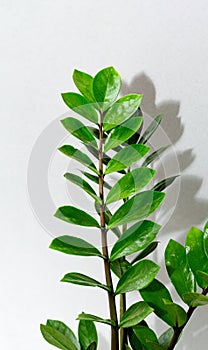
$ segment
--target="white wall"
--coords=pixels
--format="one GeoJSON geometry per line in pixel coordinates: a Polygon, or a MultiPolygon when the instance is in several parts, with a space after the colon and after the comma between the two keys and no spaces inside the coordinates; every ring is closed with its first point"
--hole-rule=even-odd
{"type": "MultiPolygon", "coordinates": [[[[171,236],[183,241],[185,233],[191,225],[203,225],[208,215],[207,145],[208,75],[208,55],[207,26],[208,6],[207,1],[176,0],[172,1],[158,0],[104,1],[36,0],[0,0],[1,12],[1,139],[2,160],[1,175],[1,245],[0,330],[0,342],[3,350],[20,349],[52,349],[40,336],[39,324],[48,318],[61,319],[66,322],[76,331],[77,324],[76,317],[81,310],[107,317],[105,292],[60,284],[59,280],[65,272],[78,271],[98,277],[102,267],[96,260],[64,256],[48,249],[52,235],[74,232],[84,236],[86,231],[70,226],[59,224],[52,217],[54,207],[45,202],[44,184],[49,187],[54,201],[60,204],[64,197],[54,189],[53,185],[58,184],[66,192],[61,177],[66,163],[56,158],[56,142],[61,142],[64,135],[59,129],[58,122],[49,127],[50,123],[67,111],[60,97],[60,92],[74,89],[71,78],[72,70],[76,68],[94,74],[104,66],[115,65],[125,82],[123,92],[141,92],[145,94],[143,109],[152,115],[162,111],[166,116],[162,126],[175,145],[182,170],[181,190],[175,215],[171,217],[165,229],[168,236],[163,235],[165,240],[171,236]],[[47,230],[36,220],[30,204],[26,183],[28,162],[35,143],[38,137],[43,151],[36,147],[35,161],[40,157],[36,172],[37,178],[30,179],[40,201],[38,210],[50,218],[40,220],[47,230]],[[50,167],[47,168],[47,159],[51,159],[50,167]],[[61,168],[56,168],[57,161],[61,168]]],[[[197,311],[178,348],[193,350],[202,348],[207,343],[207,308],[197,311]]],[[[107,326],[98,326],[101,338],[99,350],[109,350],[107,326]]],[[[72,200],[82,202],[74,188],[71,195],[72,200]]],[[[88,232],[88,238],[96,241],[95,232],[88,232]]],[[[171,158],[167,160],[167,169],[172,163],[171,158]]]]}

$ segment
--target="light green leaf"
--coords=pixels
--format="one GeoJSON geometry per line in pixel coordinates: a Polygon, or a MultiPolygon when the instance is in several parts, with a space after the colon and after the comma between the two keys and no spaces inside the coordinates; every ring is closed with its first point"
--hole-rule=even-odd
{"type": "Polygon", "coordinates": [[[123,274],[118,282],[116,289],[115,294],[119,294],[142,289],[148,286],[152,281],[154,279],[160,268],[159,266],[152,261],[148,260],[143,260],[131,267],[123,274]]]}
{"type": "Polygon", "coordinates": [[[186,239],[186,250],[189,264],[195,276],[196,280],[198,284],[201,288],[206,288],[207,284],[197,273],[198,270],[203,272],[208,273],[208,258],[204,249],[204,233],[200,230],[194,227],[192,227],[189,232],[186,239]]]}
{"type": "Polygon", "coordinates": [[[54,239],[51,243],[50,248],[61,252],[67,254],[71,255],[86,256],[96,256],[103,257],[103,256],[99,250],[91,244],[86,241],[82,239],[77,237],[64,235],[54,239]]]}
{"type": "Polygon", "coordinates": [[[149,147],[144,145],[137,144],[135,145],[129,145],[120,150],[108,163],[106,168],[105,173],[106,174],[123,170],[131,166],[137,162],[148,152],[150,148],[149,147]]]}
{"type": "Polygon", "coordinates": [[[131,262],[131,264],[133,264],[140,260],[141,260],[153,252],[157,247],[159,243],[158,241],[153,241],[155,242],[152,242],[134,258],[131,262]]]}
{"type": "Polygon", "coordinates": [[[69,108],[78,114],[84,117],[90,121],[97,124],[98,120],[98,116],[96,111],[93,105],[86,99],[81,95],[73,92],[69,92],[67,93],[63,93],[61,94],[64,102],[69,108]]]}
{"type": "Polygon", "coordinates": [[[95,350],[97,349],[98,339],[96,328],[93,322],[88,320],[80,320],[78,329],[79,341],[82,347],[82,350],[91,350],[89,349],[95,350]],[[93,348],[91,344],[95,344],[93,348]],[[90,347],[91,345],[91,349],[90,347]]]}
{"type": "Polygon", "coordinates": [[[143,320],[151,313],[154,311],[147,303],[141,301],[134,304],[125,312],[124,313],[121,319],[119,326],[123,328],[127,328],[133,326],[134,326],[143,320]]]}
{"type": "Polygon", "coordinates": [[[63,282],[75,284],[81,285],[83,286],[98,287],[108,291],[111,289],[106,285],[102,284],[96,280],[90,277],[80,273],[73,272],[65,275],[61,280],[61,282],[63,282]]]}
{"type": "Polygon", "coordinates": [[[188,264],[185,248],[177,242],[171,239],[168,244],[165,251],[165,260],[167,271],[172,282],[178,294],[182,298],[183,294],[189,292],[195,292],[195,279],[193,274],[188,264]]]}
{"type": "Polygon", "coordinates": [[[139,222],[132,226],[121,235],[123,236],[120,237],[112,248],[110,260],[112,261],[119,258],[123,256],[127,256],[140,250],[145,249],[156,236],[157,235],[159,231],[161,226],[151,221],[145,220],[140,222],[139,222]]]}
{"type": "Polygon", "coordinates": [[[137,325],[133,327],[133,330],[135,334],[141,343],[148,349],[154,349],[151,347],[149,347],[149,342],[153,342],[158,343],[158,339],[153,330],[148,327],[143,326],[141,325],[137,325]]]}
{"type": "Polygon", "coordinates": [[[66,179],[80,187],[86,192],[94,199],[99,202],[101,202],[101,200],[96,194],[93,188],[84,180],[80,177],[74,174],[70,173],[63,174],[66,179]]]}
{"type": "Polygon", "coordinates": [[[169,177],[162,180],[153,187],[152,190],[158,191],[162,191],[164,190],[174,182],[174,180],[180,175],[176,175],[176,176],[169,177]]]}
{"type": "Polygon", "coordinates": [[[97,174],[99,174],[99,173],[95,166],[89,157],[84,153],[70,145],[64,145],[57,149],[69,157],[75,160],[84,165],[97,174]]]}
{"type": "Polygon", "coordinates": [[[92,146],[96,148],[97,148],[97,143],[93,135],[90,131],[82,122],[75,118],[71,117],[67,117],[67,118],[61,120],[61,122],[67,131],[80,140],[84,143],[88,143],[92,146]]]}
{"type": "Polygon", "coordinates": [[[167,350],[172,338],[174,334],[174,331],[172,327],[170,328],[168,328],[159,338],[159,344],[164,348],[162,349],[167,350]]]}
{"type": "Polygon", "coordinates": [[[127,345],[125,345],[125,350],[133,350],[127,345]]]}
{"type": "Polygon", "coordinates": [[[194,307],[203,306],[208,304],[208,297],[202,294],[195,292],[197,293],[186,293],[183,295],[183,299],[189,306],[194,307]]]}
{"type": "Polygon", "coordinates": [[[107,67],[98,72],[94,78],[93,83],[93,93],[96,100],[99,104],[100,108],[104,111],[108,109],[113,103],[116,99],[120,91],[121,84],[121,80],[120,76],[116,70],[112,67],[107,67]]]}
{"type": "Polygon", "coordinates": [[[168,307],[167,308],[168,313],[172,319],[173,323],[174,323],[173,326],[178,327],[182,327],[180,326],[184,325],[187,320],[187,315],[184,309],[180,306],[178,304],[174,303],[169,300],[165,299],[163,299],[164,304],[168,307]]]}
{"type": "Polygon", "coordinates": [[[88,214],[85,212],[72,206],[63,206],[59,208],[58,209],[54,215],[56,217],[66,222],[81,226],[100,227],[100,226],[96,220],[88,214]]]}
{"type": "Polygon", "coordinates": [[[73,80],[76,86],[81,93],[88,101],[93,103],[95,101],[92,90],[93,81],[93,77],[88,74],[75,69],[73,73],[73,80]]]}
{"type": "Polygon", "coordinates": [[[151,181],[155,174],[155,170],[149,168],[145,168],[141,167],[142,168],[137,168],[126,174],[114,185],[108,194],[106,200],[106,204],[107,204],[126,198],[135,194],[143,188],[151,181]]]}
{"type": "Polygon", "coordinates": [[[148,127],[139,141],[139,143],[141,143],[145,144],[149,139],[155,131],[159,125],[161,121],[163,118],[163,116],[162,115],[158,115],[150,124],[149,127],[148,127]]]}
{"type": "Polygon", "coordinates": [[[196,271],[196,273],[200,278],[204,280],[204,281],[207,285],[208,287],[208,274],[202,271],[196,271]]]}
{"type": "Polygon", "coordinates": [[[147,166],[155,160],[166,150],[171,146],[169,144],[168,146],[162,147],[159,149],[155,151],[146,158],[142,165],[142,167],[146,167],[147,166]]]}
{"type": "Polygon", "coordinates": [[[131,265],[126,259],[122,258],[115,260],[110,262],[110,267],[111,269],[117,277],[121,278],[121,277],[131,266],[131,265]]]}
{"type": "Polygon", "coordinates": [[[159,344],[155,342],[149,341],[148,343],[147,341],[148,347],[147,349],[150,350],[150,349],[153,350],[164,350],[164,348],[159,344]]]}
{"type": "Polygon", "coordinates": [[[142,192],[136,195],[127,201],[115,212],[110,220],[108,227],[109,228],[139,220],[149,216],[152,213],[160,206],[165,196],[164,192],[158,192],[149,190],[149,191],[142,192]]]}
{"type": "Polygon", "coordinates": [[[95,322],[98,322],[106,324],[116,326],[115,321],[108,319],[104,319],[97,316],[90,314],[82,313],[78,315],[77,320],[87,320],[95,322]]]}
{"type": "Polygon", "coordinates": [[[129,118],[131,117],[141,104],[143,95],[138,94],[130,94],[132,95],[128,95],[124,96],[115,102],[112,107],[108,110],[104,118],[104,124],[103,122],[104,131],[107,131],[112,129],[116,127],[124,122],[129,118]]]}

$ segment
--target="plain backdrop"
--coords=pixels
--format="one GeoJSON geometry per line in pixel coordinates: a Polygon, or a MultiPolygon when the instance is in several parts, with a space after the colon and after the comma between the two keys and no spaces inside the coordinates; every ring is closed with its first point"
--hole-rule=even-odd
{"type": "MultiPolygon", "coordinates": [[[[56,146],[62,142],[66,135],[59,125],[58,120],[67,110],[59,94],[63,91],[75,91],[71,77],[74,68],[93,74],[104,67],[112,65],[118,70],[124,81],[122,93],[136,92],[144,93],[144,111],[152,117],[161,112],[165,115],[162,127],[174,145],[174,152],[165,159],[167,172],[178,173],[173,160],[177,157],[181,170],[181,179],[168,192],[177,192],[177,204],[175,210],[168,219],[161,237],[165,243],[160,248],[160,253],[152,257],[161,262],[165,245],[170,236],[184,242],[185,234],[192,225],[203,226],[208,216],[208,164],[207,159],[208,135],[208,4],[206,0],[175,0],[171,1],[159,0],[103,1],[41,0],[0,0],[1,16],[1,62],[0,66],[1,102],[1,138],[1,182],[1,233],[0,266],[1,272],[0,295],[0,343],[3,350],[19,349],[23,350],[52,349],[42,338],[39,329],[39,324],[49,318],[63,320],[77,333],[77,316],[82,310],[107,318],[107,299],[104,291],[58,283],[65,272],[77,271],[102,279],[102,265],[94,258],[82,258],[65,256],[48,249],[52,237],[66,233],[87,236],[92,243],[97,240],[96,230],[92,231],[59,223],[53,217],[55,206],[73,202],[87,209],[88,205],[87,199],[74,187],[66,188],[62,176],[68,165],[56,152],[56,146]]],[[[190,350],[204,348],[208,338],[207,307],[196,312],[177,349],[190,350]]],[[[108,340],[109,330],[108,326],[97,324],[100,338],[99,350],[106,350],[110,348],[108,340]]],[[[163,267],[161,275],[168,285],[168,278],[163,267]]],[[[157,322],[158,333],[164,329],[164,325],[157,322]]],[[[161,143],[158,137],[155,142],[161,143]]]]}

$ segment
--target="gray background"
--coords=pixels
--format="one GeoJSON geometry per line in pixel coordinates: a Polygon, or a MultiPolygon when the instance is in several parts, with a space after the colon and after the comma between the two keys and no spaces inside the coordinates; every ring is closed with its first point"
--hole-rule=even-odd
{"type": "MultiPolygon", "coordinates": [[[[208,6],[207,1],[172,1],[158,0],[104,1],[36,0],[24,1],[0,0],[1,12],[1,139],[2,166],[1,171],[1,245],[0,330],[0,344],[5,349],[52,349],[41,337],[38,324],[49,318],[64,320],[76,331],[77,323],[74,318],[83,310],[108,318],[106,310],[107,303],[104,291],[92,290],[58,283],[63,274],[70,271],[78,271],[100,278],[102,267],[98,260],[63,256],[47,249],[53,235],[70,233],[86,235],[86,231],[56,223],[52,217],[55,206],[67,199],[87,206],[79,191],[69,194],[61,177],[67,164],[56,155],[55,150],[66,134],[59,130],[57,119],[68,110],[60,99],[60,92],[74,89],[71,77],[74,68],[94,74],[105,66],[114,65],[124,80],[123,93],[134,92],[145,93],[143,109],[152,116],[162,111],[166,116],[162,126],[175,146],[182,172],[181,188],[176,209],[165,228],[163,236],[165,242],[170,236],[183,241],[185,232],[193,225],[203,225],[208,215],[207,145],[208,77],[208,51],[207,28],[208,6]],[[32,164],[35,176],[30,176],[30,192],[36,190],[40,208],[31,205],[27,188],[27,168],[31,154],[33,154],[32,164]],[[31,209],[40,210],[38,222],[31,209]],[[52,219],[43,223],[42,213],[52,219]],[[44,191],[44,185],[49,189],[51,200],[44,191]],[[33,146],[38,138],[39,143],[33,146]]],[[[198,349],[207,343],[207,307],[196,312],[177,349],[198,349]]],[[[110,349],[107,340],[109,328],[98,324],[100,339],[99,350],[110,349]]],[[[165,167],[175,173],[171,154],[165,167]]],[[[96,240],[94,231],[87,234],[96,240]]],[[[160,261],[164,252],[161,248],[161,256],[155,256],[160,261]]],[[[167,277],[162,270],[163,279],[168,283],[167,277]]],[[[163,325],[158,323],[157,328],[162,329],[163,325]]]]}

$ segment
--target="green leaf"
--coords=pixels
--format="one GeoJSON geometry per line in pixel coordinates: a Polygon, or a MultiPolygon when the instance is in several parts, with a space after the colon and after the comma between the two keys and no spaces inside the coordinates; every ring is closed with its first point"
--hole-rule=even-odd
{"type": "Polygon", "coordinates": [[[104,69],[103,69],[96,74],[93,81],[93,90],[94,96],[96,100],[99,104],[100,108],[104,111],[108,109],[116,99],[120,91],[121,84],[121,80],[120,76],[116,70],[112,67],[108,67],[104,69]]]}
{"type": "Polygon", "coordinates": [[[82,313],[78,315],[77,320],[86,320],[90,321],[103,323],[106,324],[116,326],[115,321],[108,319],[104,319],[97,316],[90,314],[82,313]]]}
{"type": "Polygon", "coordinates": [[[183,299],[189,306],[194,307],[203,306],[208,304],[208,297],[202,294],[198,293],[186,293],[183,295],[183,299]]]}
{"type": "Polygon", "coordinates": [[[197,273],[198,270],[203,272],[208,273],[208,258],[206,253],[204,249],[204,233],[200,230],[194,227],[192,227],[189,232],[186,239],[186,250],[189,264],[195,276],[196,280],[198,284],[201,288],[206,288],[207,284],[197,273]]]}
{"type": "MultiPolygon", "coordinates": [[[[93,182],[97,184],[99,184],[99,177],[95,175],[93,175],[87,172],[81,171],[83,175],[89,179],[93,182]]],[[[104,182],[104,187],[108,189],[111,189],[111,187],[105,180],[104,182]]]]}
{"type": "Polygon", "coordinates": [[[203,279],[207,286],[208,286],[208,274],[202,271],[196,271],[196,273],[199,277],[203,279]]]}
{"type": "Polygon", "coordinates": [[[61,122],[67,131],[80,140],[84,143],[88,143],[94,147],[97,148],[97,143],[93,135],[90,131],[82,122],[75,118],[71,117],[68,117],[64,119],[60,121],[61,122]]]}
{"type": "Polygon", "coordinates": [[[153,252],[157,247],[159,242],[157,241],[153,241],[155,242],[152,242],[141,252],[131,261],[131,264],[133,264],[140,260],[141,260],[153,252]]]}
{"type": "Polygon", "coordinates": [[[66,93],[61,93],[63,100],[68,107],[75,112],[80,115],[92,122],[94,123],[98,123],[98,116],[96,111],[93,105],[86,99],[81,95],[73,92],[70,92],[66,93]]]}
{"type": "Polygon", "coordinates": [[[64,176],[66,179],[80,187],[86,192],[94,199],[99,202],[101,202],[101,200],[96,194],[93,188],[84,180],[80,177],[74,174],[70,173],[65,173],[64,176]]]}
{"type": "Polygon", "coordinates": [[[208,221],[207,221],[204,227],[204,249],[207,256],[208,256],[208,221]]]}
{"type": "Polygon", "coordinates": [[[137,110],[140,105],[142,101],[142,95],[138,94],[130,94],[132,95],[128,95],[124,96],[115,102],[112,107],[108,110],[104,118],[104,124],[103,122],[104,131],[107,131],[112,129],[116,127],[124,122],[129,118],[131,117],[133,113],[137,110]]]}
{"type": "Polygon", "coordinates": [[[106,200],[106,204],[107,204],[126,198],[135,194],[148,184],[151,181],[155,174],[155,170],[148,168],[144,168],[140,167],[142,168],[137,168],[126,174],[114,185],[108,194],[106,200]]]}
{"type": "Polygon", "coordinates": [[[127,345],[125,345],[125,350],[133,350],[127,345]]]}
{"type": "Polygon", "coordinates": [[[64,145],[57,149],[69,157],[75,160],[84,165],[97,174],[99,173],[90,158],[84,153],[70,145],[64,145]]]}
{"type": "Polygon", "coordinates": [[[121,278],[121,277],[131,266],[131,265],[126,259],[122,258],[115,260],[110,262],[110,267],[111,269],[117,277],[121,278]]]}
{"type": "Polygon", "coordinates": [[[155,160],[166,150],[171,146],[169,145],[167,146],[161,147],[161,148],[155,151],[146,158],[142,165],[142,167],[146,167],[147,166],[155,160]]]}
{"type": "Polygon", "coordinates": [[[128,334],[128,338],[131,346],[133,350],[143,350],[143,347],[141,343],[133,331],[133,328],[131,327],[127,329],[128,334]]]}
{"type": "Polygon", "coordinates": [[[185,248],[177,242],[171,239],[168,244],[165,251],[165,261],[168,274],[178,294],[182,298],[183,294],[189,292],[195,292],[195,279],[193,274],[188,264],[185,248]]]}
{"type": "Polygon", "coordinates": [[[64,235],[54,239],[51,243],[50,248],[61,252],[67,254],[71,255],[86,256],[96,256],[103,257],[103,256],[99,250],[91,244],[86,241],[82,239],[77,237],[64,235]]]}
{"type": "Polygon", "coordinates": [[[150,349],[153,350],[164,350],[164,348],[159,344],[155,342],[149,341],[148,343],[147,341],[148,347],[147,349],[150,350],[150,349]]]}
{"type": "Polygon", "coordinates": [[[130,138],[139,128],[142,123],[143,118],[141,117],[133,117],[135,118],[130,118],[128,121],[112,130],[109,134],[108,137],[105,142],[104,149],[105,152],[109,151],[109,150],[118,146],[130,138]]]}
{"type": "Polygon", "coordinates": [[[79,341],[82,347],[82,350],[87,350],[92,349],[96,350],[97,348],[98,341],[98,337],[97,333],[96,328],[93,322],[88,320],[80,320],[78,329],[79,341]],[[95,344],[93,348],[91,344],[95,344]],[[90,347],[91,345],[91,349],[90,347]]]}
{"type": "Polygon", "coordinates": [[[162,349],[167,350],[170,343],[174,334],[174,331],[172,327],[170,328],[168,328],[159,338],[159,344],[164,348],[162,349]]]}
{"type": "Polygon", "coordinates": [[[141,143],[145,144],[149,139],[155,131],[159,125],[163,118],[163,116],[162,115],[158,115],[150,124],[149,127],[148,127],[139,141],[139,143],[141,143]]]}
{"type": "Polygon", "coordinates": [[[139,222],[132,226],[121,235],[123,236],[120,237],[112,248],[110,260],[112,261],[121,257],[129,255],[145,248],[148,247],[150,242],[155,238],[159,231],[161,226],[151,221],[145,220],[140,222],[139,222]]]}
{"type": "Polygon", "coordinates": [[[142,301],[134,304],[125,312],[124,313],[122,317],[120,322],[119,327],[126,328],[133,326],[134,326],[143,320],[151,313],[154,311],[148,304],[142,301]]]}
{"type": "Polygon", "coordinates": [[[63,350],[80,350],[80,346],[74,334],[71,329],[67,327],[64,323],[60,322],[61,321],[48,320],[46,325],[41,324],[43,325],[40,326],[41,332],[45,340],[52,345],[53,345],[63,350]]]}
{"type": "Polygon", "coordinates": [[[163,299],[164,304],[166,305],[168,309],[168,313],[172,319],[173,323],[174,322],[173,326],[178,327],[182,327],[180,326],[184,325],[187,320],[187,315],[185,311],[182,307],[175,303],[174,303],[169,300],[165,299],[163,299]]]}
{"type": "MultiPolygon", "coordinates": [[[[142,123],[140,127],[131,138],[128,139],[127,143],[130,144],[134,144],[138,143],[141,133],[143,126],[143,120],[142,123]]],[[[136,112],[130,117],[132,118],[138,116],[143,117],[143,114],[140,108],[138,108],[136,112]]]]}
{"type": "MultiPolygon", "coordinates": [[[[110,211],[107,206],[104,207],[105,223],[108,224],[108,221],[109,223],[111,216],[112,218],[112,215],[110,211]]],[[[115,235],[119,238],[121,235],[121,233],[118,227],[114,227],[116,228],[112,228],[112,233],[113,231],[115,235]]],[[[95,208],[98,214],[99,216],[100,214],[100,204],[97,202],[95,202],[95,208]]]]}
{"type": "MultiPolygon", "coordinates": [[[[133,330],[135,334],[139,340],[143,345],[149,349],[149,342],[153,342],[158,343],[158,339],[153,330],[148,327],[146,327],[141,325],[137,325],[133,327],[133,330]]],[[[154,348],[150,347],[150,350],[154,348]]]]}
{"type": "Polygon", "coordinates": [[[88,74],[75,69],[73,73],[73,80],[76,86],[81,93],[88,101],[93,103],[95,101],[92,90],[93,81],[93,77],[88,74]]]}
{"type": "Polygon", "coordinates": [[[93,342],[88,346],[87,350],[96,350],[97,348],[97,344],[94,342],[93,342]]]}
{"type": "Polygon", "coordinates": [[[172,184],[174,181],[179,175],[175,175],[177,176],[173,176],[162,180],[153,187],[152,190],[158,191],[162,191],[172,184]]]}
{"type": "Polygon", "coordinates": [[[81,285],[83,286],[98,287],[108,291],[111,289],[106,285],[102,284],[96,280],[90,277],[80,273],[73,272],[67,274],[62,278],[61,282],[63,282],[75,284],[81,285]]]}
{"type": "Polygon", "coordinates": [[[141,289],[147,287],[152,281],[154,279],[160,268],[159,266],[152,261],[148,260],[143,260],[128,269],[122,276],[118,282],[116,289],[115,294],[119,294],[141,289]]]}
{"type": "Polygon", "coordinates": [[[96,220],[91,216],[85,212],[72,206],[63,206],[59,208],[58,209],[54,215],[56,217],[66,222],[81,226],[87,226],[100,228],[100,226],[96,220]]]}
{"type": "Polygon", "coordinates": [[[120,150],[108,163],[106,168],[105,173],[106,174],[123,170],[126,168],[131,166],[137,162],[148,152],[150,148],[149,147],[144,145],[137,144],[135,145],[129,145],[120,150]]]}
{"type": "Polygon", "coordinates": [[[155,211],[161,204],[165,196],[164,192],[158,192],[149,190],[149,191],[142,192],[136,195],[127,201],[115,212],[110,220],[108,227],[109,228],[128,223],[145,218],[155,211]]]}

